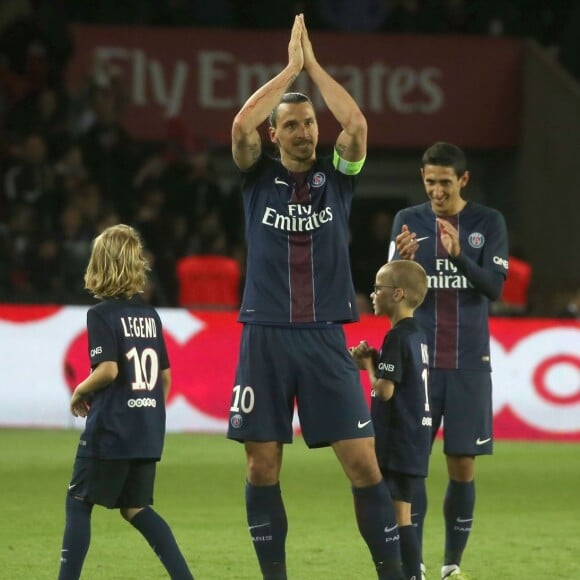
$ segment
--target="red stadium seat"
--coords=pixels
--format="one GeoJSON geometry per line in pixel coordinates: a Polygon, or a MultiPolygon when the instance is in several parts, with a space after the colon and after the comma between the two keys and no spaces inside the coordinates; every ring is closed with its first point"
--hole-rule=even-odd
{"type": "Polygon", "coordinates": [[[523,309],[527,308],[528,300],[528,290],[530,285],[532,273],[532,269],[530,264],[520,259],[510,256],[509,259],[509,267],[507,277],[504,285],[501,299],[504,304],[508,306],[523,309]]]}
{"type": "Polygon", "coordinates": [[[192,308],[198,307],[203,308],[217,308],[221,307],[234,308],[239,307],[239,292],[241,275],[240,266],[237,260],[227,257],[215,255],[192,255],[180,259],[177,263],[177,275],[179,287],[178,301],[180,306],[192,308]]]}

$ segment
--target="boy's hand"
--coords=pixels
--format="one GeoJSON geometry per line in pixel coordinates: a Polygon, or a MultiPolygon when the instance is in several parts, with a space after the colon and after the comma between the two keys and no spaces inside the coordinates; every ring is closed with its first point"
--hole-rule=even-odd
{"type": "Polygon", "coordinates": [[[351,347],[348,349],[359,369],[368,371],[369,365],[374,365],[375,359],[378,353],[374,348],[370,347],[366,341],[362,341],[355,347],[351,347]]]}
{"type": "Polygon", "coordinates": [[[86,417],[88,413],[89,409],[89,405],[86,399],[88,395],[86,395],[79,390],[78,386],[73,393],[71,398],[70,405],[71,413],[76,417],[86,417]]]}

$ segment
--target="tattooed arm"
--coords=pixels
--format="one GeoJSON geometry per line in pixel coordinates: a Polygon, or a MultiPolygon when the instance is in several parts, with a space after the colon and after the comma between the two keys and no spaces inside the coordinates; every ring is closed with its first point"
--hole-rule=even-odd
{"type": "Polygon", "coordinates": [[[367,140],[367,122],[362,112],[355,101],[347,91],[325,71],[317,61],[305,26],[303,26],[302,37],[302,46],[304,58],[304,68],[317,86],[327,106],[343,129],[337,139],[335,148],[342,159],[346,161],[360,161],[366,156],[367,140]]]}
{"type": "Polygon", "coordinates": [[[304,61],[301,40],[304,19],[300,16],[296,16],[292,30],[288,48],[288,64],[284,69],[250,96],[234,119],[232,127],[232,153],[235,164],[242,170],[247,170],[256,162],[260,155],[262,146],[258,128],[269,115],[287,89],[294,81],[303,68],[304,61]]]}

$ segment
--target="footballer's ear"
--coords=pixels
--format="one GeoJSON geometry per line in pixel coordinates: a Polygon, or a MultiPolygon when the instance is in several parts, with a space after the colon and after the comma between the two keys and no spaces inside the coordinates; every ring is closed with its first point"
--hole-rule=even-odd
{"type": "Polygon", "coordinates": [[[270,126],[269,129],[269,133],[270,141],[274,144],[278,144],[278,141],[276,137],[276,130],[275,128],[270,126]]]}
{"type": "Polygon", "coordinates": [[[469,171],[465,171],[463,175],[459,178],[460,187],[465,187],[468,183],[470,178],[470,174],[469,171]]]}

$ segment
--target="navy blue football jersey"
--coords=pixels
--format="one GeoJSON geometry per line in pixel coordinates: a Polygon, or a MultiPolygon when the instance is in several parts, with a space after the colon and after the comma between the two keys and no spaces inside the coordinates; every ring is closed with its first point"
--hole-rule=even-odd
{"type": "Polygon", "coordinates": [[[112,361],[118,364],[118,376],[110,385],[92,394],[85,430],[81,437],[78,455],[105,459],[160,458],[164,443],[166,415],[161,375],[162,370],[170,368],[159,315],[154,308],[147,304],[139,297],[104,300],[87,311],[87,323],[91,369],[103,362],[112,361]]]}
{"type": "MultiPolygon", "coordinates": [[[[433,368],[464,369],[490,369],[489,299],[474,288],[454,263],[441,243],[436,218],[429,202],[399,211],[394,218],[389,258],[400,258],[394,246],[396,237],[404,224],[421,240],[414,260],[422,265],[427,274],[429,290],[423,303],[415,312],[415,317],[426,331],[430,355],[430,363],[433,368]]],[[[458,229],[462,255],[469,258],[482,268],[498,272],[506,278],[508,265],[508,241],[505,221],[500,212],[475,202],[469,202],[459,214],[445,218],[458,229]]]]}
{"type": "Polygon", "coordinates": [[[325,322],[352,322],[358,320],[354,290],[350,268],[348,241],[349,237],[349,218],[355,181],[355,177],[342,174],[335,169],[330,158],[318,160],[307,174],[292,174],[277,160],[263,154],[256,165],[242,175],[242,187],[248,255],[245,286],[239,320],[252,323],[295,324],[325,322]]]}
{"type": "Polygon", "coordinates": [[[371,415],[375,432],[375,447],[378,461],[381,468],[409,475],[427,477],[431,441],[431,417],[428,384],[429,357],[425,334],[415,319],[405,318],[398,322],[387,334],[383,342],[375,375],[378,379],[386,379],[395,383],[394,395],[387,401],[382,401],[371,392],[371,415]]]}

